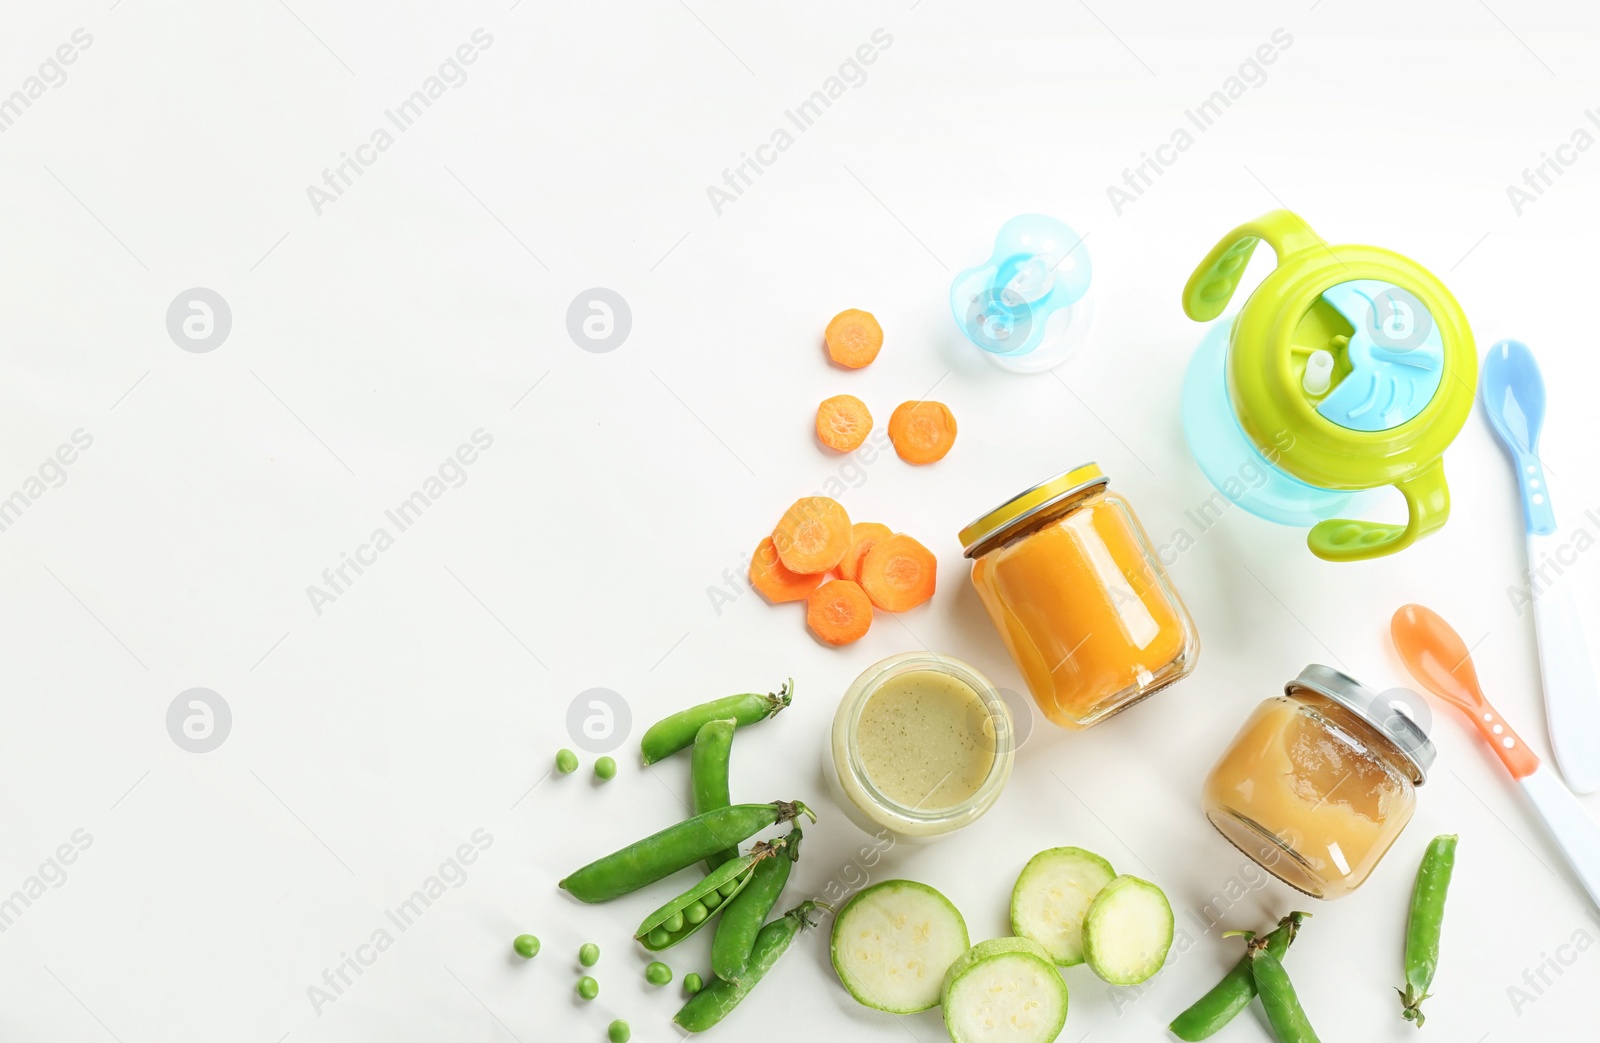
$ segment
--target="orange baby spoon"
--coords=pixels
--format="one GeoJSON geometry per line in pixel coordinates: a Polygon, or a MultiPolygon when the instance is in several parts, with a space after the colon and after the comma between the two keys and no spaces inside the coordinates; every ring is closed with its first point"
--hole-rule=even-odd
{"type": "Polygon", "coordinates": [[[1540,768],[1540,760],[1490,704],[1483,694],[1469,650],[1461,637],[1445,620],[1428,608],[1409,603],[1397,610],[1391,621],[1391,635],[1399,654],[1412,674],[1436,696],[1466,714],[1515,779],[1522,780],[1540,768]]]}
{"type": "Polygon", "coordinates": [[[1520,785],[1596,906],[1600,908],[1600,828],[1559,777],[1539,759],[1484,698],[1468,647],[1457,632],[1437,614],[1419,604],[1402,606],[1391,619],[1391,635],[1401,658],[1419,682],[1441,700],[1464,712],[1520,785]]]}

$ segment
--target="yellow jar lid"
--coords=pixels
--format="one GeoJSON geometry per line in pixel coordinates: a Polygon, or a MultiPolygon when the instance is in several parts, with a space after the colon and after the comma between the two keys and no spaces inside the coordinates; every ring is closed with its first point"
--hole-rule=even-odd
{"type": "Polygon", "coordinates": [[[1010,528],[1065,500],[1079,496],[1093,488],[1106,486],[1109,480],[1095,462],[1091,462],[1054,476],[1013,497],[963,528],[959,535],[966,556],[972,557],[974,548],[1004,530],[1010,528]]]}

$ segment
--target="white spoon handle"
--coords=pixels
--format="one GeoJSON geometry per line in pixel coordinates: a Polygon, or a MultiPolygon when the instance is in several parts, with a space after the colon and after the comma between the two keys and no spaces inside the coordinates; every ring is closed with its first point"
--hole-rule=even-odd
{"type": "Polygon", "coordinates": [[[1548,581],[1535,583],[1534,610],[1548,727],[1554,754],[1569,787],[1577,793],[1600,791],[1600,688],[1597,683],[1573,589],[1574,578],[1570,575],[1555,575],[1555,567],[1567,568],[1558,555],[1572,556],[1573,546],[1560,540],[1560,531],[1528,535],[1529,562],[1536,579],[1543,565],[1548,581]]]}
{"type": "Polygon", "coordinates": [[[1542,765],[1531,774],[1520,780],[1524,790],[1596,907],[1600,909],[1600,827],[1546,765],[1542,765]]]}

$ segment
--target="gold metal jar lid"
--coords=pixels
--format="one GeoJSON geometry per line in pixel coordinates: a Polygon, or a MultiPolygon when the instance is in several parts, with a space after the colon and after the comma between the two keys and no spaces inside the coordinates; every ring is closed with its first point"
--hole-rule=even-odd
{"type": "Polygon", "coordinates": [[[1054,506],[1108,484],[1109,480],[1095,462],[1090,462],[1052,477],[1018,494],[974,521],[960,531],[959,538],[963,545],[965,556],[972,557],[975,548],[1005,530],[1018,526],[1054,506]]]}

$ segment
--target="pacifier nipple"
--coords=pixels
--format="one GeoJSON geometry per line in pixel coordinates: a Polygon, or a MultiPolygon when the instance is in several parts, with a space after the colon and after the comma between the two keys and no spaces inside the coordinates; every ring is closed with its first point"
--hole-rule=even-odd
{"type": "Polygon", "coordinates": [[[1331,352],[1319,348],[1308,357],[1301,386],[1309,397],[1319,397],[1326,393],[1331,385],[1334,363],[1334,357],[1331,352]]]}
{"type": "Polygon", "coordinates": [[[1046,257],[1035,256],[1019,266],[1002,292],[1002,298],[1008,305],[1035,301],[1048,293],[1053,281],[1053,272],[1046,262],[1046,257]]]}

